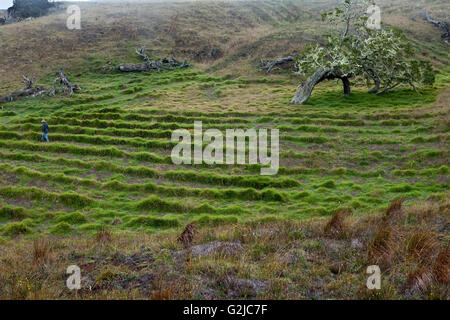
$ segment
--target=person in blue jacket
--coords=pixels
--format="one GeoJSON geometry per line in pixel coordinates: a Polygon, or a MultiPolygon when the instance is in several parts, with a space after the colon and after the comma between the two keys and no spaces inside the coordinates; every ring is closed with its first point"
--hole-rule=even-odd
{"type": "Polygon", "coordinates": [[[43,142],[45,138],[48,143],[49,141],[48,135],[49,129],[47,122],[44,120],[42,120],[42,125],[43,123],[42,130],[43,135],[42,133],[41,143],[42,142],[43,142]]]}

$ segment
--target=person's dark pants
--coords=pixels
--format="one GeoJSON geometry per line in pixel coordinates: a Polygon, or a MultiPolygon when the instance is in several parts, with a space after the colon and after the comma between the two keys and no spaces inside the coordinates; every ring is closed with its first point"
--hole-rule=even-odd
{"type": "Polygon", "coordinates": [[[47,134],[45,133],[43,133],[41,138],[41,142],[45,141],[44,140],[44,137],[48,143],[49,141],[49,139],[47,134]]]}

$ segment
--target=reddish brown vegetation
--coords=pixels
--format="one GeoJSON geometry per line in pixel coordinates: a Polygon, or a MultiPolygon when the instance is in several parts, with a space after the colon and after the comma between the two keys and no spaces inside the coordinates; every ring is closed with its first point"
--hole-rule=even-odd
{"type": "Polygon", "coordinates": [[[181,243],[186,248],[187,248],[191,247],[195,236],[196,231],[195,224],[193,223],[191,223],[187,225],[184,230],[177,239],[177,241],[181,243]]]}
{"type": "Polygon", "coordinates": [[[347,234],[347,229],[345,223],[345,221],[346,217],[350,214],[349,211],[345,210],[340,210],[336,212],[335,212],[331,219],[328,221],[324,228],[324,234],[331,237],[344,238],[347,234]]]}

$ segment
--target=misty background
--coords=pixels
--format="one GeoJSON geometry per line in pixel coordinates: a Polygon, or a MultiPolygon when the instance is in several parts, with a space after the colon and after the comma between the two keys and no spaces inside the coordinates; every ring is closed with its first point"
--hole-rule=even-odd
{"type": "MultiPolygon", "coordinates": [[[[13,2],[13,0],[0,0],[0,10],[2,9],[6,9],[12,6],[13,2]]],[[[72,2],[85,1],[91,1],[89,0],[76,0],[78,1],[74,1],[72,2]]],[[[62,1],[70,1],[68,0],[60,0],[57,2],[62,1]]],[[[55,1],[51,1],[49,2],[53,2],[55,1]]]]}

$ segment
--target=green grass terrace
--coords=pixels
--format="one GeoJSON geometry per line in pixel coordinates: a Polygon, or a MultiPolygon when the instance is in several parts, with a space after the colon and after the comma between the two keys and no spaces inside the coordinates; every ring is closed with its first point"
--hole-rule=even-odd
{"type": "Polygon", "coordinates": [[[449,174],[449,112],[448,99],[441,100],[442,89],[450,85],[450,68],[438,74],[435,87],[421,90],[420,94],[405,88],[382,96],[368,95],[364,87],[357,87],[350,97],[342,97],[339,85],[333,82],[320,85],[306,106],[292,106],[288,104],[298,84],[296,79],[275,75],[265,78],[248,78],[233,74],[216,76],[188,69],[157,74],[84,73],[67,75],[83,87],[83,91],[71,97],[32,98],[5,104],[0,115],[0,234],[5,237],[36,234],[77,235],[92,234],[105,228],[124,233],[140,230],[153,233],[180,227],[191,221],[204,225],[218,225],[257,220],[279,220],[330,217],[338,208],[348,208],[357,216],[385,209],[394,198],[417,200],[446,197],[449,174]],[[182,128],[193,130],[194,121],[203,121],[203,129],[216,128],[222,131],[231,128],[278,128],[280,132],[280,169],[276,176],[260,176],[260,165],[174,165],[169,157],[174,144],[170,139],[172,130],[182,128]],[[40,143],[40,120],[46,118],[50,128],[50,144],[40,143]]]}

